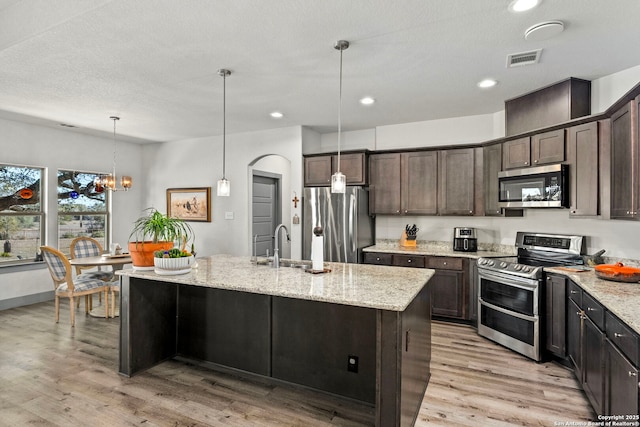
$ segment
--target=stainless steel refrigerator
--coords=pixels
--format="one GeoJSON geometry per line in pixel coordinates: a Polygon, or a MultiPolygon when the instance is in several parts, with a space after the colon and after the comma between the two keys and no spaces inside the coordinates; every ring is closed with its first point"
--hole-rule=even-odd
{"type": "Polygon", "coordinates": [[[375,222],[368,212],[368,190],[362,187],[348,186],[344,194],[332,194],[329,187],[309,187],[304,189],[303,200],[303,259],[311,259],[311,241],[314,228],[319,225],[323,227],[324,243],[324,261],[356,263],[362,263],[362,249],[375,243],[375,222]]]}

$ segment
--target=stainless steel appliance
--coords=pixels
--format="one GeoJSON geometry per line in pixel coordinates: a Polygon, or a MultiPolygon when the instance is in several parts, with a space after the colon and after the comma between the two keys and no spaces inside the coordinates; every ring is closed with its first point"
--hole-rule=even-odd
{"type": "Polygon", "coordinates": [[[499,193],[499,207],[510,208],[551,207],[569,207],[568,180],[568,165],[562,164],[503,171],[498,173],[499,193]]]}
{"type": "Polygon", "coordinates": [[[476,232],[475,228],[467,227],[455,227],[454,230],[453,249],[454,251],[473,252],[477,252],[477,241],[476,232]]]}
{"type": "Polygon", "coordinates": [[[544,317],[542,301],[543,291],[543,267],[549,266],[583,265],[584,241],[583,236],[518,232],[516,238],[517,256],[500,258],[479,258],[477,262],[478,278],[478,333],[488,338],[537,361],[541,360],[540,333],[542,327],[540,322],[544,317]]]}
{"type": "Polygon", "coordinates": [[[328,187],[310,187],[304,189],[303,200],[303,259],[311,259],[311,243],[314,227],[322,225],[324,236],[324,260],[335,262],[362,263],[362,248],[375,244],[375,221],[368,213],[368,190],[362,187],[348,186],[344,194],[332,193],[328,187]]]}

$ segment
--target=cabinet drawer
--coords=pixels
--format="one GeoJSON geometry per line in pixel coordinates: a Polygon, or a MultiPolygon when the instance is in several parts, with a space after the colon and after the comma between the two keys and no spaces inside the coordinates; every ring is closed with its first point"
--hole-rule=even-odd
{"type": "Polygon", "coordinates": [[[442,257],[429,257],[427,261],[427,268],[449,270],[463,270],[463,263],[462,258],[442,257]]]}
{"type": "Polygon", "coordinates": [[[365,264],[388,265],[392,265],[392,253],[386,253],[364,252],[364,262],[365,264]]]}
{"type": "Polygon", "coordinates": [[[589,317],[600,330],[605,330],[605,312],[604,307],[589,295],[585,292],[583,292],[582,297],[582,301],[583,303],[582,308],[587,316],[589,317]]]}
{"type": "Polygon", "coordinates": [[[393,254],[393,265],[396,266],[423,268],[425,267],[425,256],[409,255],[405,255],[393,254]]]}
{"type": "Polygon", "coordinates": [[[636,366],[640,367],[640,337],[622,322],[610,313],[606,312],[606,334],[608,338],[614,345],[620,349],[625,356],[631,360],[636,366]]]}
{"type": "Polygon", "coordinates": [[[571,281],[569,281],[569,288],[568,294],[569,298],[575,302],[579,308],[582,308],[582,290],[578,285],[571,281]]]}

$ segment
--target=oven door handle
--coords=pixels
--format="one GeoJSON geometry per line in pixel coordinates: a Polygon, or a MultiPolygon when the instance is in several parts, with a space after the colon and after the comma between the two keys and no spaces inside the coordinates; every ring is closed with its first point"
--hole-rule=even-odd
{"type": "Polygon", "coordinates": [[[535,291],[539,286],[539,281],[536,279],[529,279],[523,278],[516,276],[507,277],[490,273],[484,272],[478,272],[479,279],[484,279],[501,284],[508,286],[515,287],[526,290],[531,291],[535,291]],[[506,280],[509,283],[505,283],[506,280]]]}
{"type": "Polygon", "coordinates": [[[504,314],[519,318],[523,320],[531,321],[533,322],[537,322],[538,318],[521,314],[507,309],[502,308],[485,301],[481,298],[479,298],[480,304],[481,304],[496,311],[500,312],[504,314]]]}

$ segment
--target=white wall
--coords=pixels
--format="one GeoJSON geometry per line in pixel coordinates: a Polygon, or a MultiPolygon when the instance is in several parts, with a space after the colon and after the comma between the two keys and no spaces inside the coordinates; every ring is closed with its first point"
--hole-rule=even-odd
{"type": "MultiPolygon", "coordinates": [[[[45,206],[47,217],[47,229],[46,244],[57,247],[57,182],[57,169],[65,169],[92,172],[108,173],[112,169],[113,155],[113,139],[87,135],[63,129],[58,129],[4,119],[0,119],[0,162],[4,163],[42,167],[46,168],[46,185],[48,197],[45,206]]],[[[140,145],[119,141],[117,145],[117,173],[132,176],[134,181],[134,188],[128,192],[118,192],[113,196],[113,241],[126,242],[139,205],[140,197],[143,192],[145,178],[140,172],[142,149],[140,145]]],[[[47,270],[24,271],[8,273],[1,271],[0,301],[53,290],[53,285],[47,270]]]]}
{"type": "Polygon", "coordinates": [[[592,114],[602,113],[631,89],[640,82],[640,65],[592,81],[591,88],[591,110],[592,114]]]}
{"type": "Polygon", "coordinates": [[[301,217],[301,204],[294,210],[291,200],[295,191],[300,199],[302,192],[302,128],[297,126],[270,130],[226,135],[226,176],[231,184],[231,197],[219,197],[215,196],[217,180],[222,177],[222,136],[210,137],[149,145],[144,147],[144,169],[148,178],[148,190],[142,201],[142,207],[154,207],[162,212],[166,212],[166,189],[186,187],[212,187],[212,219],[211,223],[199,222],[190,223],[196,235],[196,249],[199,256],[223,253],[248,256],[251,252],[250,221],[250,165],[264,156],[277,155],[287,159],[290,165],[289,187],[283,189],[283,203],[289,204],[288,215],[283,208],[283,221],[291,233],[291,258],[301,258],[301,237],[300,226],[292,226],[292,216],[296,213],[301,217]],[[233,219],[225,219],[225,212],[233,212],[233,219]]]}

